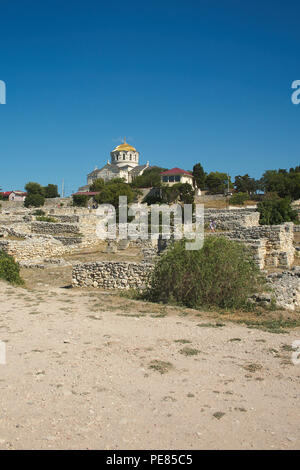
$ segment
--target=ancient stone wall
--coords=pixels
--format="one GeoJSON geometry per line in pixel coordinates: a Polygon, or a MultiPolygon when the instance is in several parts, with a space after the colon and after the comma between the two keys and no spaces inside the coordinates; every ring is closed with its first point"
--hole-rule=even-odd
{"type": "Polygon", "coordinates": [[[37,237],[35,238],[28,238],[24,240],[14,240],[0,239],[0,249],[6,252],[14,257],[17,262],[24,261],[35,259],[33,260],[40,260],[48,257],[61,256],[67,252],[67,247],[64,246],[60,241],[56,240],[52,237],[37,237]]]}
{"type": "Polygon", "coordinates": [[[153,268],[153,264],[147,263],[121,262],[102,261],[100,262],[79,263],[73,266],[72,279],[72,283],[74,287],[91,287],[109,289],[142,289],[146,285],[149,274],[153,268]]]}
{"type": "Polygon", "coordinates": [[[56,223],[48,222],[36,221],[31,223],[31,229],[32,233],[45,234],[56,235],[64,233],[78,234],[80,230],[78,224],[56,223]]]}
{"type": "Polygon", "coordinates": [[[300,266],[295,266],[292,270],[288,271],[284,271],[280,273],[274,273],[270,274],[267,278],[270,286],[274,293],[276,304],[280,307],[285,309],[294,310],[300,308],[300,266]]]}
{"type": "Polygon", "coordinates": [[[254,294],[249,300],[253,303],[264,306],[270,306],[273,300],[277,307],[294,311],[300,309],[300,266],[295,266],[292,270],[288,270],[281,272],[270,273],[266,278],[269,291],[267,292],[254,294]]]}
{"type": "Polygon", "coordinates": [[[224,232],[225,236],[234,240],[241,241],[250,246],[255,247],[255,242],[257,245],[257,257],[260,261],[260,269],[271,267],[291,267],[293,263],[295,254],[295,249],[293,245],[294,235],[294,223],[287,223],[282,225],[269,225],[246,228],[242,227],[230,232],[224,232]],[[263,243],[258,243],[259,241],[263,243]]]}
{"type": "Polygon", "coordinates": [[[216,229],[227,230],[233,230],[239,227],[250,227],[259,225],[259,220],[260,214],[254,209],[238,209],[223,211],[211,209],[206,209],[204,213],[204,220],[205,224],[208,224],[210,220],[214,220],[216,224],[216,229]]]}

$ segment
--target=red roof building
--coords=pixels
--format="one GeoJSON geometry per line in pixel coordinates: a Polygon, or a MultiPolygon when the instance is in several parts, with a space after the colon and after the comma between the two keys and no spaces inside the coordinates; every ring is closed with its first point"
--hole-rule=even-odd
{"type": "Polygon", "coordinates": [[[182,183],[187,183],[193,186],[194,178],[191,172],[176,167],[169,170],[167,170],[161,173],[161,181],[169,186],[172,186],[173,184],[182,183]]]}
{"type": "Polygon", "coordinates": [[[27,193],[22,191],[17,191],[8,191],[0,193],[2,196],[2,197],[11,201],[24,201],[26,196],[27,196],[27,193]]]}
{"type": "Polygon", "coordinates": [[[192,173],[182,169],[176,167],[169,170],[167,170],[161,173],[161,175],[188,175],[193,177],[192,173]]]}

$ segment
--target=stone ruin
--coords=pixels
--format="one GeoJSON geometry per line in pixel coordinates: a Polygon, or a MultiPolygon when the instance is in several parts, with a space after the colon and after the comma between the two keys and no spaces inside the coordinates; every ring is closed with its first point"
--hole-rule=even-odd
{"type": "MultiPolygon", "coordinates": [[[[99,239],[96,233],[96,226],[99,220],[93,212],[86,209],[76,209],[68,207],[61,209],[49,209],[48,214],[56,219],[55,223],[38,221],[32,214],[33,210],[19,209],[9,213],[0,214],[0,248],[13,256],[23,266],[63,265],[63,255],[78,252],[84,248],[99,244],[99,239]]],[[[294,233],[300,230],[299,226],[289,223],[277,226],[259,226],[259,214],[253,209],[236,209],[232,210],[205,210],[205,225],[212,219],[216,222],[217,233],[207,233],[208,236],[225,236],[233,240],[246,244],[251,250],[255,261],[261,269],[283,269],[285,274],[276,273],[269,278],[270,285],[274,288],[279,305],[289,308],[299,308],[299,275],[291,270],[295,255],[295,249],[293,245],[294,233]]],[[[167,247],[171,240],[128,240],[121,239],[110,241],[107,245],[107,252],[115,253],[126,250],[131,245],[139,246],[143,255],[143,263],[128,263],[115,261],[91,263],[81,263],[73,267],[73,285],[77,287],[89,285],[102,288],[140,288],[144,285],[147,274],[152,268],[155,257],[167,247]]]]}

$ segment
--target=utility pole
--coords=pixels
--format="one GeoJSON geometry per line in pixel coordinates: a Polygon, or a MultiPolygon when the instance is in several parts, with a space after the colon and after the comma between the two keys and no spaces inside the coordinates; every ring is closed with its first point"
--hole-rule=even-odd
{"type": "Polygon", "coordinates": [[[229,191],[229,175],[227,172],[227,198],[226,196],[227,202],[227,208],[229,211],[229,198],[230,200],[229,191]]]}
{"type": "Polygon", "coordinates": [[[62,181],[62,187],[61,196],[63,199],[64,195],[64,178],[62,181]]]}

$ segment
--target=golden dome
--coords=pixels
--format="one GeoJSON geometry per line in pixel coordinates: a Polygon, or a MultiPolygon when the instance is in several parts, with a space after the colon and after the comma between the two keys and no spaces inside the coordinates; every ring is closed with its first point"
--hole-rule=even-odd
{"type": "Polygon", "coordinates": [[[113,152],[118,151],[131,151],[136,152],[136,150],[133,146],[129,145],[126,141],[126,138],[124,138],[124,142],[116,147],[113,151],[113,152]]]}

